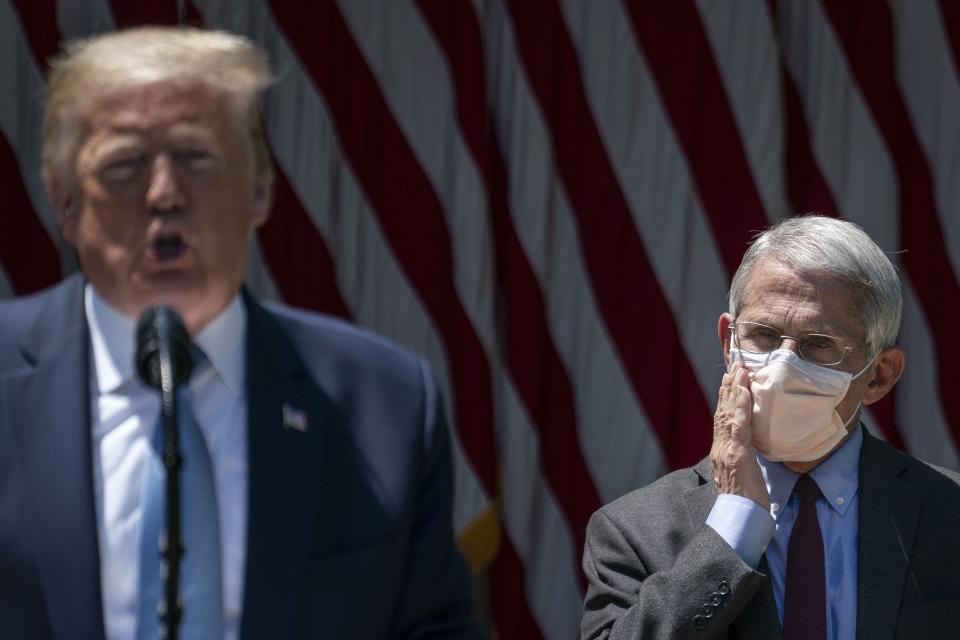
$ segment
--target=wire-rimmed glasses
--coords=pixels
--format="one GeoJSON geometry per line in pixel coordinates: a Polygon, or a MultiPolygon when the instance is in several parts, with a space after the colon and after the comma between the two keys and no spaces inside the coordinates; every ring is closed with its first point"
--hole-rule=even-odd
{"type": "Polygon", "coordinates": [[[811,363],[824,366],[832,366],[841,363],[847,351],[854,351],[853,347],[847,347],[841,339],[824,334],[811,333],[794,336],[783,334],[777,329],[764,324],[745,321],[738,321],[730,325],[734,345],[742,351],[760,354],[766,354],[778,348],[784,339],[792,339],[797,345],[797,352],[800,358],[811,363]]]}

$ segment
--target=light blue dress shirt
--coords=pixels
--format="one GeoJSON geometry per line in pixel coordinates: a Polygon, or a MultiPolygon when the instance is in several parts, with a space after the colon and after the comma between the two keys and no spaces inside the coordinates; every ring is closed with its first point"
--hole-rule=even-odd
{"type": "MultiPolygon", "coordinates": [[[[823,535],[827,604],[828,640],[854,640],[856,631],[858,504],[859,462],[863,439],[861,429],[857,428],[844,444],[810,473],[824,496],[816,502],[818,521],[823,535]]],[[[755,568],[765,552],[772,587],[779,615],[782,623],[788,543],[799,509],[799,500],[790,494],[799,474],[789,470],[782,463],[769,461],[759,454],[758,459],[771,497],[771,508],[769,513],[752,500],[729,494],[720,495],[707,520],[707,524],[717,531],[748,564],[755,568]]]]}

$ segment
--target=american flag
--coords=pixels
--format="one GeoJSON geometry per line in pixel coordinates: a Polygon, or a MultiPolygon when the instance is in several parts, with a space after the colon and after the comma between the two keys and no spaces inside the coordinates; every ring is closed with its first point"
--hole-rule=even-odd
{"type": "Polygon", "coordinates": [[[599,505],[707,454],[722,360],[715,327],[730,279],[752,234],[784,216],[810,211],[843,216],[863,226],[900,267],[906,291],[901,343],[908,354],[908,367],[894,394],[865,413],[870,430],[927,461],[960,470],[960,398],[948,374],[960,361],[960,5],[950,0],[817,0],[789,2],[734,0],[0,0],[0,295],[22,294],[47,286],[75,268],[73,253],[61,242],[39,177],[44,68],[61,40],[142,23],[190,23],[245,33],[270,52],[279,80],[265,100],[264,123],[278,170],[276,205],[252,252],[248,282],[262,296],[349,318],[426,356],[439,374],[455,447],[455,528],[485,591],[488,613],[500,639],[570,639],[576,636],[584,587],[579,561],[587,518],[599,505]]]}

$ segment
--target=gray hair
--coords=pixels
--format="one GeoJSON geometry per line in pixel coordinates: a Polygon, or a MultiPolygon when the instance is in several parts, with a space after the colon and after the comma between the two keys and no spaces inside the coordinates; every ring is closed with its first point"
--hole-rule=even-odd
{"type": "Polygon", "coordinates": [[[270,175],[272,170],[260,123],[258,102],[261,94],[273,81],[267,58],[257,46],[245,37],[220,31],[211,31],[188,27],[142,27],[113,32],[70,43],[52,63],[47,86],[43,144],[43,175],[71,179],[67,169],[85,134],[84,111],[100,97],[120,90],[162,82],[196,82],[225,92],[234,108],[240,132],[245,135],[252,157],[254,171],[257,176],[270,175]]]}
{"type": "Polygon", "coordinates": [[[895,268],[888,257],[860,227],[849,221],[815,215],[808,215],[784,220],[757,235],[745,255],[732,281],[729,293],[729,312],[736,318],[741,307],[748,278],[754,266],[763,259],[772,259],[798,272],[828,272],[844,280],[857,292],[856,301],[861,323],[865,329],[867,346],[872,355],[884,347],[895,344],[900,324],[902,301],[901,284],[895,268]]]}

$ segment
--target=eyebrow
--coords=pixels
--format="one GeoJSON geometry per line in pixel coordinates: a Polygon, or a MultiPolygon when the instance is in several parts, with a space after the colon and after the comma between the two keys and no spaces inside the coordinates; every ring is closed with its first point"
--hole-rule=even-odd
{"type": "MultiPolygon", "coordinates": [[[[99,142],[93,150],[93,157],[99,160],[114,154],[134,150],[138,151],[152,147],[156,144],[147,134],[134,130],[117,129],[107,138],[99,142]]],[[[200,145],[213,151],[222,147],[215,136],[195,127],[187,126],[170,129],[164,137],[165,142],[160,144],[187,145],[200,145]]]]}
{"type": "Polygon", "coordinates": [[[127,134],[123,134],[100,141],[92,150],[92,156],[94,160],[100,160],[115,154],[131,151],[139,151],[146,147],[145,142],[142,136],[127,134]]]}

